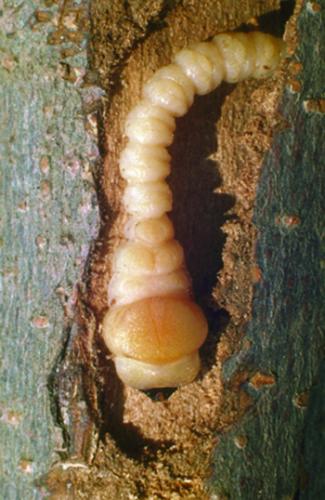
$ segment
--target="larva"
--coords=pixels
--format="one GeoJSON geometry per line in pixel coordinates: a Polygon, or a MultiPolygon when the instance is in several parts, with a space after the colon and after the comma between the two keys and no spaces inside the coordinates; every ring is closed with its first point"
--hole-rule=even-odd
{"type": "Polygon", "coordinates": [[[172,63],[158,70],[145,84],[140,102],[132,109],[126,120],[125,131],[128,141],[120,157],[120,172],[126,183],[123,200],[128,217],[124,230],[124,239],[113,256],[112,275],[108,288],[109,310],[104,318],[102,331],[105,343],[113,355],[118,376],[127,385],[140,389],[178,386],[194,381],[200,369],[200,362],[198,350],[206,338],[208,329],[206,318],[191,296],[191,281],[185,267],[182,247],[174,238],[173,226],[166,213],[172,210],[172,194],[165,180],[170,172],[170,157],[166,148],[172,143],[176,117],[184,115],[192,104],[195,94],[204,95],[215,89],[222,80],[234,83],[246,78],[265,78],[273,72],[280,60],[283,42],[269,35],[258,32],[248,33],[227,33],[216,35],[211,42],[197,43],[177,53],[172,63]]]}

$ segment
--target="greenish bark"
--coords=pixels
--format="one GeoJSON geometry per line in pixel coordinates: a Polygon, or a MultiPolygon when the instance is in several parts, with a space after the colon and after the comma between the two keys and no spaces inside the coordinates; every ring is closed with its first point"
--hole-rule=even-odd
{"type": "MultiPolygon", "coordinates": [[[[94,237],[97,214],[94,190],[91,181],[89,157],[92,145],[85,133],[82,112],[82,99],[77,83],[73,84],[62,79],[62,72],[60,48],[47,42],[49,34],[55,29],[52,24],[35,22],[35,9],[39,7],[39,2],[27,1],[19,3],[13,0],[6,3],[0,15],[0,96],[1,134],[0,157],[2,176],[1,199],[1,216],[3,223],[1,242],[2,311],[1,315],[2,359],[0,406],[1,410],[0,429],[1,453],[0,496],[6,500],[40,498],[42,493],[35,487],[35,480],[46,471],[56,457],[53,450],[62,448],[61,432],[55,425],[51,411],[51,397],[47,387],[48,379],[65,339],[68,320],[65,312],[73,303],[76,283],[82,272],[90,241],[94,237]]],[[[66,63],[84,66],[86,61],[85,50],[66,63]]],[[[59,10],[55,5],[45,10],[53,15],[59,10]]]]}
{"type": "Polygon", "coordinates": [[[325,159],[324,136],[325,119],[324,112],[307,112],[308,104],[317,108],[316,101],[324,98],[325,58],[325,1],[318,3],[321,10],[313,13],[306,4],[299,17],[299,45],[296,58],[304,66],[299,76],[302,86],[300,93],[285,92],[280,110],[287,123],[286,130],[277,135],[263,167],[256,201],[255,220],[259,233],[257,248],[257,259],[264,279],[255,287],[253,316],[247,336],[252,342],[252,349],[244,354],[240,353],[225,365],[224,374],[226,381],[237,367],[258,366],[261,372],[272,373],[276,376],[276,384],[266,389],[247,388],[256,399],[253,411],[230,433],[222,437],[215,451],[214,470],[211,488],[217,498],[244,499],[291,499],[316,500],[324,498],[325,493],[324,360],[324,239],[324,197],[325,159]],[[238,447],[238,436],[244,436],[245,447],[238,447]]]}

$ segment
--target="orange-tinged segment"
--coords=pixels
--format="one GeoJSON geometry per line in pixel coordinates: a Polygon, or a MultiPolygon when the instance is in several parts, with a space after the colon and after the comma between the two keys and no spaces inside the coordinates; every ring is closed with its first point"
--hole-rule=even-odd
{"type": "Polygon", "coordinates": [[[206,319],[201,309],[188,298],[170,297],[151,297],[126,305],[112,307],[105,317],[103,324],[103,334],[106,344],[113,354],[120,355],[135,359],[152,363],[166,363],[196,351],[203,343],[207,335],[208,328],[206,319]]]}

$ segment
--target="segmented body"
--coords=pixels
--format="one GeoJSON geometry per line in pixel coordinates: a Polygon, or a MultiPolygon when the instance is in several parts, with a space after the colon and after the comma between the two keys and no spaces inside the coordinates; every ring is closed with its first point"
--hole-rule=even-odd
{"type": "Polygon", "coordinates": [[[264,78],[271,74],[278,64],[283,44],[281,40],[259,32],[249,33],[226,33],[215,36],[212,41],[197,43],[175,54],[173,63],[158,70],[144,86],[141,101],[131,111],[126,119],[125,130],[128,142],[120,157],[120,172],[126,183],[123,201],[128,217],[124,233],[125,239],[113,257],[112,277],[108,289],[110,308],[103,321],[103,336],[108,347],[113,354],[118,375],[127,384],[139,389],[176,386],[190,382],[197,376],[200,366],[198,350],[206,338],[208,327],[203,312],[191,299],[191,281],[185,267],[183,249],[175,239],[173,226],[166,213],[172,210],[172,193],[165,179],[170,174],[170,156],[166,148],[172,143],[176,117],[184,115],[192,104],[195,94],[203,95],[212,91],[223,81],[234,83],[246,78],[264,78]]]}

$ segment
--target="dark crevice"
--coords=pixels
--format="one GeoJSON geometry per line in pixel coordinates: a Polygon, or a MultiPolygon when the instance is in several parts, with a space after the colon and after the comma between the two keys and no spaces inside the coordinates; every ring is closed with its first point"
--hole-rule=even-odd
{"type": "Polygon", "coordinates": [[[233,206],[235,201],[233,196],[216,194],[215,189],[220,186],[222,181],[218,172],[216,162],[210,159],[210,155],[217,150],[216,133],[216,124],[220,118],[222,102],[231,92],[234,86],[223,84],[213,92],[205,96],[197,97],[189,111],[184,117],[178,120],[173,144],[170,148],[172,159],[171,175],[168,179],[173,191],[173,209],[171,216],[175,226],[176,235],[184,249],[188,269],[193,281],[194,294],[199,299],[210,297],[218,272],[222,266],[222,251],[225,241],[225,236],[221,228],[227,218],[226,214],[233,206]]]}
{"type": "Polygon", "coordinates": [[[282,37],[284,33],[286,23],[292,15],[296,4],[295,0],[284,0],[280,2],[280,10],[273,11],[261,16],[258,19],[260,32],[261,31],[271,34],[275,36],[282,37]]]}
{"type": "Polygon", "coordinates": [[[60,384],[62,381],[62,372],[64,369],[64,364],[68,358],[67,354],[72,337],[71,326],[65,330],[64,335],[63,345],[61,350],[56,358],[54,365],[47,379],[47,389],[49,394],[50,408],[55,424],[61,429],[64,446],[58,453],[61,459],[65,459],[68,458],[71,444],[71,436],[63,417],[62,411],[63,411],[61,398],[60,397],[60,384]]]}

